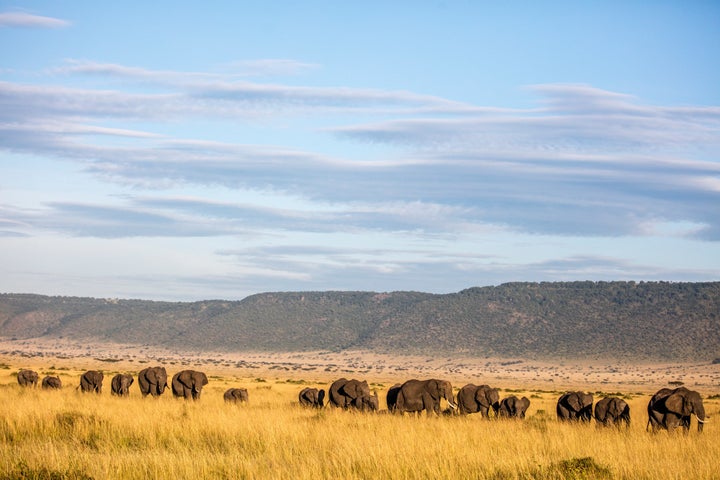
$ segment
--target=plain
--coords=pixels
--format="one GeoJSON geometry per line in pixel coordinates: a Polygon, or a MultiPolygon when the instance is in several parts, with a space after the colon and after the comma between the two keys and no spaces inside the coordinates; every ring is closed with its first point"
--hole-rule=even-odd
{"type": "MultiPolygon", "coordinates": [[[[110,396],[110,379],[115,372],[106,365],[103,394],[81,394],[76,388],[82,369],[76,368],[5,363],[0,380],[0,478],[119,478],[123,479],[232,478],[347,478],[439,479],[614,478],[641,479],[672,478],[717,478],[720,453],[720,435],[712,420],[699,435],[694,420],[690,434],[661,432],[654,434],[646,432],[648,392],[619,392],[631,406],[632,423],[629,430],[605,428],[592,424],[565,424],[555,420],[555,401],[562,392],[500,385],[502,396],[525,395],[532,400],[525,421],[482,419],[478,415],[404,416],[341,411],[328,407],[318,411],[299,407],[296,394],[306,385],[325,389],[335,377],[316,374],[284,376],[276,371],[231,373],[206,369],[210,380],[198,402],[174,399],[169,391],[160,398],[142,398],[135,382],[127,399],[110,396]],[[61,376],[64,388],[58,391],[19,387],[15,376],[20,367],[35,367],[42,377],[49,374],[61,376]],[[222,394],[228,387],[247,387],[251,401],[241,405],[225,404],[222,394]]],[[[394,380],[366,378],[381,397],[381,410],[385,408],[384,396],[394,380]]],[[[720,399],[704,397],[710,418],[720,413],[720,399]]],[[[595,391],[596,400],[606,393],[595,391]]],[[[456,390],[463,384],[453,381],[456,390]]]]}

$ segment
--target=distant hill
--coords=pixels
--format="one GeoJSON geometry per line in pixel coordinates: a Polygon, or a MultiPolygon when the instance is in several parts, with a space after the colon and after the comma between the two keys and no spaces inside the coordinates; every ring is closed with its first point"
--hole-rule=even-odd
{"type": "Polygon", "coordinates": [[[457,293],[440,295],[415,292],[301,292],[257,294],[240,301],[205,301],[185,303],[42,296],[29,294],[0,294],[0,336],[19,338],[86,338],[109,342],[187,347],[194,350],[259,351],[293,351],[362,349],[385,353],[489,356],[511,358],[620,359],[624,360],[709,361],[720,356],[720,282],[702,283],[635,282],[572,282],[564,283],[511,283],[493,287],[471,288],[457,293]]]}

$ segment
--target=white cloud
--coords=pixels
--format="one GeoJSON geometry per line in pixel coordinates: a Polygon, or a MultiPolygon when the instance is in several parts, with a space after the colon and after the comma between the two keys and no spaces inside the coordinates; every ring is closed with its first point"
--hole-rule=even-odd
{"type": "Polygon", "coordinates": [[[70,22],[61,19],[22,12],[0,12],[0,28],[5,27],[17,27],[40,28],[60,28],[69,26],[70,22]]]}

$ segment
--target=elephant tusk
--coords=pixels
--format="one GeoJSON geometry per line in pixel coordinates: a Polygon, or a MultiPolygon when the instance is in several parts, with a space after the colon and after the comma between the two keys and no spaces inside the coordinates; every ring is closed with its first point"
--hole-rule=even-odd
{"type": "Polygon", "coordinates": [[[709,422],[709,418],[707,417],[703,420],[698,417],[697,415],[693,414],[699,423],[704,424],[709,422]]]}
{"type": "Polygon", "coordinates": [[[448,402],[449,406],[453,409],[457,409],[457,406],[451,402],[448,402]]]}

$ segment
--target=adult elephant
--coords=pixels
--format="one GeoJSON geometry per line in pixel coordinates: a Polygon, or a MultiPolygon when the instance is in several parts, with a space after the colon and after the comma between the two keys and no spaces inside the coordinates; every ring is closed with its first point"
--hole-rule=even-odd
{"type": "Polygon", "coordinates": [[[130,386],[135,382],[132,376],[128,374],[117,374],[112,378],[111,383],[111,394],[119,396],[129,396],[129,390],[130,386]]]}
{"type": "Polygon", "coordinates": [[[349,380],[344,378],[341,378],[332,383],[329,389],[329,400],[331,405],[344,409],[353,408],[360,410],[368,409],[373,410],[373,403],[377,410],[377,394],[375,394],[375,402],[370,394],[370,389],[367,381],[361,381],[353,379],[349,380]]]}
{"type": "Polygon", "coordinates": [[[394,411],[401,413],[406,412],[420,412],[425,410],[429,416],[431,411],[440,414],[440,401],[444,398],[453,409],[457,408],[453,401],[453,394],[451,382],[444,380],[433,379],[425,380],[409,380],[402,384],[398,393],[396,405],[394,411]]]}
{"type": "Polygon", "coordinates": [[[62,383],[59,377],[55,376],[45,376],[42,381],[42,389],[62,389],[62,383]]]}
{"type": "Polygon", "coordinates": [[[81,375],[80,384],[80,388],[82,392],[94,392],[100,394],[102,390],[102,385],[104,377],[103,373],[99,371],[94,370],[90,370],[81,375]]]}
{"type": "Polygon", "coordinates": [[[608,426],[620,426],[623,422],[627,428],[630,426],[630,407],[623,399],[616,397],[604,397],[596,403],[594,410],[594,416],[596,421],[600,424],[608,426]]]}
{"type": "Polygon", "coordinates": [[[705,411],[702,399],[699,393],[688,389],[684,387],[680,387],[674,390],[665,388],[658,391],[651,399],[648,404],[648,423],[647,427],[652,427],[653,431],[660,429],[672,430],[681,425],[686,432],[690,429],[691,416],[695,416],[698,422],[698,432],[702,432],[706,417],[705,411]]]}
{"type": "Polygon", "coordinates": [[[231,388],[224,392],[223,398],[226,402],[237,403],[248,402],[249,398],[248,390],[245,388],[231,388]]]}
{"type": "Polygon", "coordinates": [[[184,370],[175,374],[172,378],[171,384],[174,397],[179,397],[196,400],[200,398],[201,392],[203,387],[208,384],[208,380],[206,374],[200,371],[188,370],[184,370]]]}
{"type": "Polygon", "coordinates": [[[322,408],[324,407],[325,390],[321,389],[306,387],[299,392],[298,398],[300,405],[307,407],[322,408]]]}
{"type": "Polygon", "coordinates": [[[149,394],[153,396],[159,396],[163,394],[168,385],[167,382],[167,373],[164,367],[157,366],[145,368],[138,373],[138,382],[143,398],[149,394]]]}
{"type": "Polygon", "coordinates": [[[498,415],[501,417],[510,418],[518,418],[523,419],[530,404],[530,400],[526,397],[518,398],[515,395],[501,399],[498,415]]]}
{"type": "Polygon", "coordinates": [[[386,402],[388,411],[392,412],[396,410],[397,399],[400,389],[403,385],[398,383],[393,385],[388,391],[386,395],[386,402]]]}
{"type": "Polygon", "coordinates": [[[472,384],[467,384],[461,388],[457,395],[457,400],[458,412],[462,414],[481,413],[482,417],[488,418],[490,409],[497,415],[500,405],[499,389],[484,385],[479,386],[472,384]]]}
{"type": "Polygon", "coordinates": [[[592,419],[593,398],[592,394],[578,391],[579,392],[567,392],[558,399],[556,410],[558,419],[564,421],[581,421],[588,422],[592,419]]]}
{"type": "Polygon", "coordinates": [[[38,373],[32,370],[28,369],[21,369],[17,375],[17,380],[20,386],[27,387],[36,387],[38,380],[38,373]]]}

